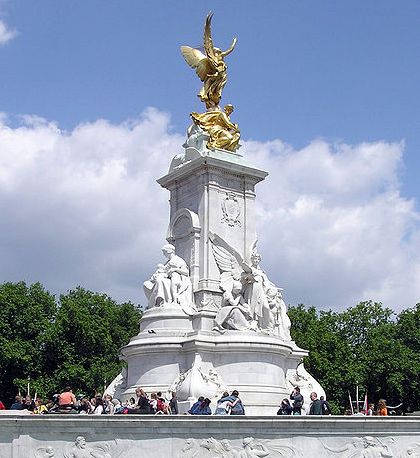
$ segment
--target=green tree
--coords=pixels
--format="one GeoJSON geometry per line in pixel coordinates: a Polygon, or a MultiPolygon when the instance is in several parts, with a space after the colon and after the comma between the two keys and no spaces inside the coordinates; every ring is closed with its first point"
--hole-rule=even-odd
{"type": "Polygon", "coordinates": [[[131,337],[138,333],[141,314],[139,310],[131,303],[118,304],[107,295],[90,292],[80,288],[61,296],[55,322],[47,346],[45,365],[47,373],[51,374],[49,385],[57,390],[68,384],[75,390],[91,393],[95,390],[103,391],[104,384],[112,381],[122,368],[122,363],[119,359],[120,348],[128,343],[131,337]]]}
{"type": "Polygon", "coordinates": [[[404,347],[404,357],[401,362],[400,368],[404,370],[398,374],[402,379],[400,383],[401,398],[405,405],[410,407],[410,410],[418,410],[420,407],[420,303],[413,308],[404,310],[398,315],[396,324],[395,335],[398,340],[404,347]]]}
{"type": "Polygon", "coordinates": [[[38,283],[28,286],[24,282],[0,284],[0,308],[2,312],[2,330],[0,336],[0,395],[3,401],[9,404],[20,389],[24,395],[29,378],[31,386],[31,395],[35,392],[44,397],[60,391],[65,385],[70,384],[77,390],[92,393],[96,390],[103,390],[105,382],[109,383],[120,372],[123,363],[119,359],[120,348],[129,342],[130,338],[138,333],[141,314],[137,307],[130,303],[118,304],[106,295],[94,293],[80,288],[61,296],[59,302],[38,283]]]}
{"type": "Polygon", "coordinates": [[[298,345],[310,351],[305,363],[309,371],[324,387],[336,413],[348,407],[348,392],[352,391],[354,397],[354,388],[358,384],[363,395],[366,388],[369,401],[377,402],[379,398],[385,398],[391,406],[401,402],[413,409],[419,407],[419,372],[420,366],[419,349],[420,335],[419,331],[420,307],[402,312],[398,317],[389,309],[376,302],[363,302],[340,313],[328,311],[318,311],[312,307],[307,308],[302,305],[290,308],[289,313],[292,323],[292,336],[298,345]]]}
{"type": "Polygon", "coordinates": [[[52,328],[57,308],[54,297],[49,293],[38,283],[28,286],[23,282],[17,283],[5,283],[0,286],[0,309],[2,313],[2,321],[0,339],[0,392],[4,402],[10,403],[20,389],[24,395],[26,391],[27,381],[30,377],[32,389],[41,388],[44,371],[42,360],[49,334],[52,328]]]}

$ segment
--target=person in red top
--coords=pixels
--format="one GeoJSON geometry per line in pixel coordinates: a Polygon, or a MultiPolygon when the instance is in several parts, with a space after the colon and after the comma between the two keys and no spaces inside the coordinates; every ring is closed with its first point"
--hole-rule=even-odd
{"type": "Polygon", "coordinates": [[[71,387],[67,386],[64,390],[59,396],[58,404],[59,404],[60,409],[70,409],[74,406],[75,406],[77,401],[76,400],[75,396],[72,391],[71,387]]]}
{"type": "Polygon", "coordinates": [[[6,410],[5,406],[4,405],[0,399],[0,410],[6,410]]]}

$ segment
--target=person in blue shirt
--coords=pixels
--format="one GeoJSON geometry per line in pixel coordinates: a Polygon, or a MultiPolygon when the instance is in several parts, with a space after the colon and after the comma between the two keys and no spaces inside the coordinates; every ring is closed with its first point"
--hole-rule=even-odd
{"type": "Polygon", "coordinates": [[[212,412],[209,406],[211,402],[210,399],[206,398],[201,402],[201,403],[197,410],[196,409],[195,415],[212,415],[212,412]]]}
{"type": "Polygon", "coordinates": [[[239,397],[239,393],[237,390],[233,390],[231,395],[231,399],[232,405],[230,413],[230,415],[245,415],[245,410],[241,400],[239,397]]]}
{"type": "Polygon", "coordinates": [[[15,398],[15,402],[11,405],[10,410],[23,410],[24,406],[23,408],[22,397],[18,395],[15,398]]]}
{"type": "Polygon", "coordinates": [[[204,400],[204,397],[202,396],[201,395],[198,399],[192,406],[188,411],[189,414],[194,415],[196,414],[196,412],[199,408],[201,404],[204,400]]]}

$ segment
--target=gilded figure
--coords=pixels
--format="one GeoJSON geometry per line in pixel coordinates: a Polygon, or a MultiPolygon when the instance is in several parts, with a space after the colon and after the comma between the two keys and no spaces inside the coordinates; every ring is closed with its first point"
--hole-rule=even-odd
{"type": "Polygon", "coordinates": [[[233,106],[229,104],[224,107],[224,111],[215,110],[206,112],[201,114],[194,112],[190,114],[195,124],[200,127],[210,135],[210,138],[206,145],[211,149],[218,148],[230,151],[235,151],[239,148],[240,132],[237,124],[232,123],[229,116],[233,111],[233,106]]]}
{"type": "Polygon", "coordinates": [[[181,46],[181,51],[188,65],[195,69],[197,74],[203,83],[203,86],[198,95],[201,101],[205,103],[207,111],[201,114],[196,112],[190,113],[194,123],[209,135],[209,139],[206,146],[211,149],[219,148],[229,151],[235,151],[239,148],[240,132],[237,124],[231,122],[230,115],[233,111],[233,105],[227,104],[222,111],[219,104],[222,96],[222,92],[227,80],[227,66],[224,61],[225,57],[232,52],[236,44],[236,37],[230,46],[225,52],[214,46],[211,33],[211,21],[214,13],[209,13],[206,18],[204,30],[204,54],[198,49],[187,46],[181,46]]]}
{"type": "Polygon", "coordinates": [[[227,81],[227,66],[223,59],[232,52],[238,39],[234,38],[230,47],[225,52],[214,46],[211,33],[211,21],[214,13],[209,13],[206,18],[204,32],[204,54],[198,49],[187,46],[181,46],[181,51],[188,65],[195,69],[198,76],[204,84],[198,95],[201,101],[205,102],[207,110],[220,110],[219,104],[222,94],[223,89],[227,81]]]}

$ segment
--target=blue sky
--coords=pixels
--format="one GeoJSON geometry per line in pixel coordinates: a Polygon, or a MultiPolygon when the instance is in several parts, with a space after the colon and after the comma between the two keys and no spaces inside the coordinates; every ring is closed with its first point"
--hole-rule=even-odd
{"type": "MultiPolygon", "coordinates": [[[[203,109],[196,95],[201,85],[194,71],[187,67],[179,51],[179,45],[201,46],[205,14],[214,10],[213,35],[216,46],[227,48],[233,36],[238,36],[237,48],[227,59],[229,80],[221,102],[235,104],[234,120],[239,123],[244,141],[254,145],[263,145],[256,156],[266,147],[272,160],[303,157],[305,148],[314,143],[328,145],[329,157],[335,160],[343,151],[343,145],[351,145],[358,151],[360,145],[381,142],[386,146],[378,154],[380,177],[375,187],[358,195],[360,208],[375,195],[394,192],[407,206],[410,218],[398,234],[398,248],[411,258],[416,245],[420,191],[417,174],[420,163],[420,2],[416,1],[249,1],[176,2],[168,1],[56,1],[2,0],[0,4],[0,22],[16,35],[0,44],[0,112],[4,113],[7,127],[18,134],[24,118],[35,131],[34,117],[41,117],[70,136],[83,124],[97,125],[99,119],[108,120],[108,133],[130,119],[161,126],[176,149],[189,124],[189,112],[203,109]],[[158,113],[144,115],[146,107],[154,107],[158,113]],[[267,142],[281,141],[281,147],[267,147],[267,142]],[[397,154],[391,145],[399,145],[397,154]]],[[[0,268],[1,279],[17,279],[19,270],[27,280],[39,279],[59,291],[65,283],[66,271],[59,279],[47,271],[38,278],[33,271],[25,270],[29,260],[28,254],[12,269],[6,266],[0,268]]],[[[303,279],[287,279],[296,285],[293,295],[294,301],[311,300],[314,284],[302,286],[303,279]],[[307,291],[301,298],[298,292],[298,284],[307,291]]],[[[340,197],[340,209],[357,195],[360,175],[346,175],[347,183],[340,183],[340,190],[355,185],[355,192],[340,197]]],[[[332,297],[322,296],[329,282],[326,277],[313,302],[319,305],[337,306],[339,291],[332,297]]],[[[365,298],[368,290],[364,287],[362,292],[342,297],[345,304],[365,298]]],[[[134,298],[134,293],[126,294],[122,283],[112,290],[122,297],[134,298]]],[[[23,189],[8,199],[8,206],[22,198],[23,189]]],[[[383,224],[393,225],[398,217],[390,214],[383,224]]],[[[32,255],[39,240],[33,239],[34,244],[26,247],[32,255]]],[[[105,290],[106,280],[90,283],[105,290]]],[[[2,232],[4,246],[14,245],[2,232]]],[[[414,294],[405,300],[407,306],[416,301],[414,294]]],[[[300,177],[308,183],[314,178],[304,173],[300,177]]],[[[260,194],[270,193],[268,180],[260,194]]],[[[417,272],[417,261],[405,266],[417,272]]],[[[176,151],[167,152],[167,166],[176,151]]],[[[317,195],[323,194],[321,183],[317,183],[317,195]]],[[[355,274],[349,271],[342,278],[353,278],[355,274]]],[[[306,188],[300,195],[313,195],[306,188]]],[[[10,218],[16,223],[16,214],[10,213],[10,218]]],[[[134,278],[129,285],[134,292],[134,278]]],[[[69,254],[61,251],[63,260],[69,254]]],[[[364,245],[357,249],[370,249],[364,245]]]]}

